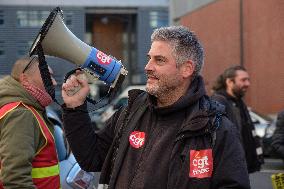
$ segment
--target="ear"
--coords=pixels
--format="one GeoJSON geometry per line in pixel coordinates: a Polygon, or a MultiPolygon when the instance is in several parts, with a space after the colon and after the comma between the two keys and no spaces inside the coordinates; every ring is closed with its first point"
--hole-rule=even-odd
{"type": "Polygon", "coordinates": [[[227,88],[232,88],[232,86],[234,83],[233,79],[227,78],[226,80],[226,84],[227,88]]]}
{"type": "Polygon", "coordinates": [[[229,78],[227,78],[225,82],[226,82],[226,91],[229,95],[234,96],[233,90],[234,84],[234,80],[229,78]]]}
{"type": "Polygon", "coordinates": [[[230,94],[232,94],[232,88],[234,87],[235,81],[233,79],[227,78],[226,81],[226,91],[230,94]]]}
{"type": "Polygon", "coordinates": [[[22,83],[28,81],[28,78],[26,74],[25,73],[21,73],[19,76],[19,82],[22,83]]]}
{"type": "Polygon", "coordinates": [[[182,76],[185,78],[191,77],[192,76],[195,69],[195,66],[192,60],[189,60],[187,61],[181,65],[180,69],[181,71],[182,76]]]}

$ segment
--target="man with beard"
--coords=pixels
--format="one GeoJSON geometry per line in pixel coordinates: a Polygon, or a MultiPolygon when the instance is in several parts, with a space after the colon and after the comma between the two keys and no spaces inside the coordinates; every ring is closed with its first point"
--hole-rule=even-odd
{"type": "Polygon", "coordinates": [[[63,118],[66,135],[75,156],[81,167],[87,171],[101,171],[99,188],[122,189],[163,189],[167,188],[174,189],[201,188],[205,189],[230,188],[243,189],[250,188],[244,154],[235,129],[230,121],[222,116],[223,109],[221,105],[210,100],[206,94],[203,79],[200,73],[203,63],[203,49],[195,34],[182,26],[174,26],[156,29],[151,37],[152,44],[147,56],[148,60],[145,70],[147,78],[146,91],[132,90],[129,93],[128,105],[117,111],[107,123],[104,129],[97,133],[92,129],[91,122],[86,109],[85,99],[89,91],[88,82],[74,75],[63,84],[62,91],[63,98],[65,102],[63,118]],[[69,90],[71,91],[81,84],[81,89],[71,97],[67,95],[69,90]]]}
{"type": "MultiPolygon", "coordinates": [[[[54,138],[53,137],[53,125],[48,119],[45,111],[45,107],[52,103],[52,98],[46,91],[43,83],[38,65],[39,61],[37,56],[28,57],[28,56],[17,60],[13,66],[11,75],[0,80],[0,131],[1,135],[0,140],[0,188],[11,189],[19,188],[24,189],[30,189],[34,188],[41,189],[51,188],[60,189],[59,167],[54,138]]],[[[52,83],[55,87],[56,82],[52,76],[52,71],[49,67],[52,83]]]]}
{"type": "Polygon", "coordinates": [[[252,173],[256,171],[259,171],[263,162],[263,156],[262,149],[260,143],[259,138],[257,138],[254,125],[250,117],[247,107],[242,99],[247,91],[250,85],[250,79],[248,73],[244,67],[240,66],[232,66],[225,70],[217,79],[213,87],[213,89],[215,92],[212,97],[214,99],[225,105],[227,116],[235,125],[239,133],[241,142],[243,146],[245,152],[248,172],[252,173]]]}

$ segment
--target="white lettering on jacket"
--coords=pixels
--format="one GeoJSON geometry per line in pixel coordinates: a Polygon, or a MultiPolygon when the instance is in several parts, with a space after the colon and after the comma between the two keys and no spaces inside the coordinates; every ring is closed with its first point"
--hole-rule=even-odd
{"type": "Polygon", "coordinates": [[[189,177],[202,178],[210,177],[212,176],[213,166],[212,149],[206,149],[204,150],[190,150],[190,168],[189,177]]]}

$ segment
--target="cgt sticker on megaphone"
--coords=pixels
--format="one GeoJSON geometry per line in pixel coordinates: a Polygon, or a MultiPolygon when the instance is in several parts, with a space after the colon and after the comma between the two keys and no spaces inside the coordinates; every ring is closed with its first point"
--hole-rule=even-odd
{"type": "Polygon", "coordinates": [[[112,84],[113,82],[117,77],[121,69],[122,65],[120,62],[114,59],[93,47],[92,47],[91,51],[88,56],[85,62],[80,68],[87,69],[93,73],[97,74],[99,80],[103,81],[107,84],[112,84]]]}
{"type": "Polygon", "coordinates": [[[111,58],[102,52],[101,51],[97,51],[97,55],[96,55],[99,62],[99,63],[104,64],[110,64],[112,60],[111,58]]]}

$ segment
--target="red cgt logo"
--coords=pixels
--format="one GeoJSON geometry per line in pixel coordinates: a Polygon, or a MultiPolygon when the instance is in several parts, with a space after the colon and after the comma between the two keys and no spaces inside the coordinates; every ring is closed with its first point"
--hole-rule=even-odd
{"type": "Polygon", "coordinates": [[[135,148],[139,148],[143,146],[145,142],[145,133],[143,132],[138,131],[134,131],[130,134],[129,139],[130,145],[135,148]]]}
{"type": "Polygon", "coordinates": [[[190,168],[189,177],[202,178],[210,177],[212,176],[213,166],[212,149],[206,149],[204,150],[190,150],[190,168]]]}
{"type": "Polygon", "coordinates": [[[98,51],[96,56],[97,56],[98,61],[102,64],[110,64],[112,60],[111,58],[102,52],[100,51],[98,51]]]}

